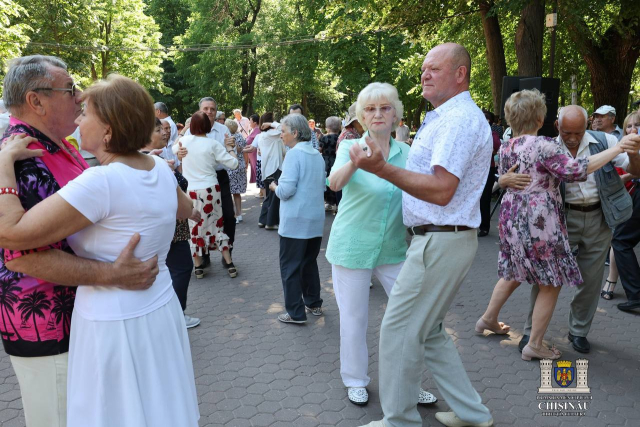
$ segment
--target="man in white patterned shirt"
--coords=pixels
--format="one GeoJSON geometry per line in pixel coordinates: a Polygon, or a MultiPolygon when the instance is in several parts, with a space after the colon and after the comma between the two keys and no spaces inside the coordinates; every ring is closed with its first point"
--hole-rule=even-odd
{"type": "Polygon", "coordinates": [[[350,151],[351,159],[356,166],[384,178],[403,190],[403,221],[413,236],[406,261],[393,287],[382,323],[380,341],[380,398],[385,419],[371,422],[368,427],[422,426],[422,420],[416,406],[415,397],[420,388],[421,372],[425,363],[431,371],[438,388],[453,412],[438,412],[435,417],[446,426],[492,426],[493,419],[469,380],[455,345],[443,327],[444,317],[471,265],[477,249],[476,229],[480,224],[479,201],[490,165],[491,150],[491,130],[481,110],[475,104],[468,93],[471,61],[465,48],[455,43],[445,43],[430,50],[423,63],[421,80],[424,97],[436,108],[427,114],[411,148],[405,170],[386,163],[379,147],[367,137],[367,148],[355,144],[350,151]]]}

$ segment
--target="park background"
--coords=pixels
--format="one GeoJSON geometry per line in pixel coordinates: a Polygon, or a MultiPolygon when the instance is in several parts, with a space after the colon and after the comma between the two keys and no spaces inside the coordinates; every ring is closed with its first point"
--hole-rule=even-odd
{"type": "Polygon", "coordinates": [[[145,86],[157,101],[165,101],[176,121],[182,121],[197,109],[197,100],[204,96],[214,96],[223,112],[240,107],[245,115],[270,111],[282,116],[291,103],[302,103],[308,116],[320,122],[330,115],[343,115],[364,85],[374,81],[390,82],[398,88],[409,126],[419,124],[426,106],[420,90],[420,67],[427,50],[443,41],[455,41],[466,46],[472,57],[471,93],[478,105],[499,114],[503,76],[551,76],[560,79],[560,106],[576,102],[591,111],[605,103],[616,107],[620,125],[635,100],[640,99],[640,70],[636,66],[640,51],[640,8],[635,0],[241,0],[0,0],[0,79],[8,59],[33,53],[55,55],[66,61],[74,78],[84,88],[112,71],[133,78],[145,86]],[[557,27],[546,28],[546,15],[557,10],[557,27]]]}

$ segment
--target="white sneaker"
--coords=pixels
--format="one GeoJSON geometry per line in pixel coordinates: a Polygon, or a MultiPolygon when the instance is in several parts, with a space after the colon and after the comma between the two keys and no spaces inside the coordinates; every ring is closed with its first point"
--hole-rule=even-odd
{"type": "Polygon", "coordinates": [[[363,387],[348,387],[347,390],[348,394],[348,398],[350,402],[356,405],[361,406],[367,405],[369,399],[367,390],[363,387]]]}
{"type": "Polygon", "coordinates": [[[437,399],[433,394],[422,389],[421,388],[418,397],[418,404],[424,405],[428,404],[432,404],[438,401],[437,400],[437,399]]]}
{"type": "Polygon", "coordinates": [[[236,218],[236,224],[237,224],[243,221],[242,215],[238,216],[236,218]]]}
{"type": "Polygon", "coordinates": [[[200,319],[195,317],[191,317],[185,314],[184,316],[186,325],[187,330],[188,329],[198,326],[201,322],[201,320],[200,319]]]}
{"type": "Polygon", "coordinates": [[[457,417],[454,412],[436,412],[435,417],[438,421],[446,426],[451,427],[488,427],[493,426],[493,419],[480,423],[474,423],[466,422],[457,417]]]}

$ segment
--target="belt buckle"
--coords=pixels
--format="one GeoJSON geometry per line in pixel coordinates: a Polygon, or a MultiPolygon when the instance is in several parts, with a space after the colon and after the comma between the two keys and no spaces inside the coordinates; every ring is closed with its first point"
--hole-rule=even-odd
{"type": "Polygon", "coordinates": [[[414,229],[415,227],[416,226],[412,226],[408,229],[410,230],[410,234],[413,236],[417,235],[416,234],[414,229]]]}

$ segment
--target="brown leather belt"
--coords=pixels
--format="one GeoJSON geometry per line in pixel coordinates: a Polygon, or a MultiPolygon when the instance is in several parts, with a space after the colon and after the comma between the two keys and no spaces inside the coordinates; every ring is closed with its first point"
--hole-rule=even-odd
{"type": "Polygon", "coordinates": [[[580,205],[565,203],[564,205],[566,209],[574,210],[582,212],[591,212],[601,208],[601,202],[596,202],[598,203],[587,205],[580,205]]]}
{"type": "Polygon", "coordinates": [[[435,232],[452,232],[472,230],[472,228],[465,226],[455,226],[447,225],[439,226],[430,224],[428,225],[424,225],[411,227],[407,228],[408,233],[412,236],[417,235],[424,235],[428,233],[435,232]]]}

